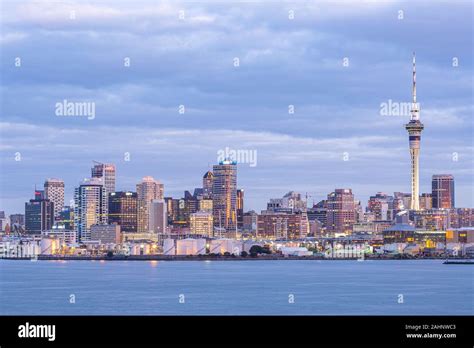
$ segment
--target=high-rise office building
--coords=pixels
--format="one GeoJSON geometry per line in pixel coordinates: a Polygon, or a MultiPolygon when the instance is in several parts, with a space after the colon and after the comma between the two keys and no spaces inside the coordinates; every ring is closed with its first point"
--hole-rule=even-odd
{"type": "Polygon", "coordinates": [[[353,194],[351,189],[337,189],[328,195],[327,203],[327,231],[329,235],[333,235],[336,233],[352,234],[353,225],[356,221],[356,208],[353,194]]]}
{"type": "Polygon", "coordinates": [[[108,224],[116,224],[121,226],[121,231],[124,233],[133,233],[137,232],[137,192],[111,192],[108,197],[108,224]]]}
{"type": "Polygon", "coordinates": [[[225,229],[226,233],[231,235],[236,233],[237,223],[237,211],[236,207],[237,203],[237,162],[229,160],[225,160],[216,165],[213,166],[213,174],[214,174],[212,190],[214,226],[220,229],[225,229]]]}
{"type": "Polygon", "coordinates": [[[150,205],[152,200],[164,198],[164,185],[150,176],[146,176],[141,180],[143,181],[136,185],[137,190],[137,194],[138,224],[137,222],[138,229],[138,233],[150,232],[149,222],[150,218],[150,205]]]}
{"type": "Polygon", "coordinates": [[[455,207],[455,199],[454,178],[451,174],[441,174],[437,175],[432,175],[432,204],[433,208],[438,209],[450,209],[455,207]]]}
{"type": "Polygon", "coordinates": [[[189,226],[189,223],[190,215],[198,211],[199,209],[199,200],[193,195],[188,191],[185,191],[184,194],[185,207],[184,212],[184,219],[186,222],[187,226],[189,226]]]}
{"type": "Polygon", "coordinates": [[[101,178],[106,189],[106,195],[116,190],[115,186],[116,178],[116,169],[114,164],[106,164],[94,161],[94,165],[91,169],[91,178],[101,178]]]}
{"type": "Polygon", "coordinates": [[[418,211],[413,214],[413,220],[416,228],[422,230],[446,230],[449,226],[449,210],[431,209],[433,210],[422,210],[418,211]]]}
{"type": "Polygon", "coordinates": [[[75,202],[74,209],[74,228],[78,241],[88,241],[91,237],[91,226],[95,224],[106,224],[108,215],[107,207],[108,205],[106,190],[101,179],[97,178],[93,178],[89,179],[85,179],[75,190],[75,194],[74,198],[75,202]]]}
{"type": "Polygon", "coordinates": [[[213,182],[214,175],[212,171],[209,171],[205,173],[203,177],[203,193],[204,197],[210,198],[212,196],[212,192],[213,182]]]}
{"type": "Polygon", "coordinates": [[[41,234],[41,232],[49,230],[52,228],[54,220],[54,205],[49,199],[45,199],[42,191],[35,191],[35,199],[31,199],[30,201],[25,203],[25,229],[27,233],[32,234],[41,234]]]}
{"type": "Polygon", "coordinates": [[[405,126],[405,127],[409,134],[409,144],[411,159],[411,199],[410,210],[419,210],[419,156],[421,136],[424,126],[419,119],[419,108],[416,97],[416,67],[415,54],[413,54],[413,72],[412,79],[413,77],[412,95],[413,99],[412,103],[411,118],[409,122],[405,126]]]}
{"type": "Polygon", "coordinates": [[[44,184],[44,188],[45,198],[50,200],[54,205],[54,217],[57,218],[62,210],[64,206],[64,181],[60,179],[52,178],[48,178],[44,184]]]}
{"type": "Polygon", "coordinates": [[[236,207],[237,211],[237,225],[240,230],[243,228],[243,224],[244,206],[244,190],[242,189],[238,189],[237,192],[237,203],[236,207]]]}
{"type": "Polygon", "coordinates": [[[159,235],[160,236],[164,236],[167,232],[167,224],[168,220],[167,213],[167,205],[164,199],[153,199],[150,204],[150,216],[149,225],[150,231],[159,235]]]}

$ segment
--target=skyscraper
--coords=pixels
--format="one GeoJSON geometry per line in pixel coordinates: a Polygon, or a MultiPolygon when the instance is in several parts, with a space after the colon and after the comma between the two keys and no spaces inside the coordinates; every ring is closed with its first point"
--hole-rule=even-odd
{"type": "Polygon", "coordinates": [[[95,224],[106,224],[108,213],[107,208],[108,204],[107,199],[106,190],[101,179],[97,178],[92,178],[90,179],[85,179],[75,191],[74,224],[74,229],[75,229],[78,241],[85,241],[90,240],[91,226],[95,224]]]}
{"type": "Polygon", "coordinates": [[[168,218],[167,217],[167,205],[164,199],[153,199],[150,204],[150,214],[149,227],[152,232],[162,236],[166,234],[167,222],[168,218]]]}
{"type": "Polygon", "coordinates": [[[106,164],[94,161],[94,165],[91,169],[91,178],[102,178],[104,185],[106,189],[106,194],[113,192],[117,189],[115,187],[116,169],[114,164],[106,164]]]}
{"type": "Polygon", "coordinates": [[[50,230],[52,228],[54,219],[54,205],[49,199],[45,199],[43,194],[41,194],[41,191],[35,191],[35,199],[31,199],[30,201],[25,203],[25,229],[27,233],[32,234],[41,234],[42,231],[50,230]]]}
{"type": "Polygon", "coordinates": [[[226,232],[231,234],[236,232],[237,222],[237,211],[236,207],[237,201],[237,162],[229,160],[225,160],[216,165],[213,166],[213,174],[214,174],[212,190],[214,227],[223,228],[226,232]]]}
{"type": "Polygon", "coordinates": [[[413,85],[412,90],[413,98],[410,122],[405,125],[405,127],[409,134],[409,144],[411,159],[411,202],[410,209],[415,210],[419,210],[419,157],[421,133],[425,126],[419,121],[419,107],[416,98],[416,67],[415,54],[413,54],[413,85]]]}
{"type": "Polygon", "coordinates": [[[121,231],[125,233],[130,233],[137,232],[137,192],[111,192],[108,197],[108,224],[117,224],[121,226],[121,231]]]}
{"type": "Polygon", "coordinates": [[[205,173],[203,177],[203,196],[206,197],[211,197],[212,195],[213,180],[214,176],[212,171],[209,171],[205,173]]]}
{"type": "Polygon", "coordinates": [[[44,184],[44,188],[45,198],[50,200],[54,205],[54,218],[58,217],[64,206],[64,181],[60,179],[48,178],[44,184]]]}
{"type": "Polygon", "coordinates": [[[150,216],[150,205],[152,200],[164,198],[164,185],[150,176],[147,176],[142,179],[142,182],[136,185],[137,191],[138,226],[138,233],[150,232],[149,222],[150,216]]]}
{"type": "Polygon", "coordinates": [[[243,224],[244,204],[244,190],[242,189],[238,189],[237,192],[237,203],[236,207],[237,211],[237,225],[239,229],[242,229],[243,228],[243,224]]]}
{"type": "Polygon", "coordinates": [[[353,226],[356,220],[356,208],[353,194],[351,189],[336,189],[335,191],[329,194],[326,202],[327,208],[327,230],[328,234],[333,235],[336,233],[340,233],[351,234],[352,232],[353,226]]]}
{"type": "Polygon", "coordinates": [[[441,174],[437,175],[432,175],[432,207],[436,209],[450,209],[455,207],[455,198],[454,179],[453,175],[447,174],[441,174]]]}

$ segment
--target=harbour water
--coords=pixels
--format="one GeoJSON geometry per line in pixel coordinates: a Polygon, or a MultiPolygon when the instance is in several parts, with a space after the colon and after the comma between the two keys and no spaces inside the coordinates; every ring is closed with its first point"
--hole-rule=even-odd
{"type": "Polygon", "coordinates": [[[234,261],[230,262],[202,261],[171,262],[166,261],[23,261],[0,260],[0,314],[7,315],[246,315],[474,315],[474,267],[467,265],[443,265],[441,260],[398,260],[332,261],[234,261]]]}

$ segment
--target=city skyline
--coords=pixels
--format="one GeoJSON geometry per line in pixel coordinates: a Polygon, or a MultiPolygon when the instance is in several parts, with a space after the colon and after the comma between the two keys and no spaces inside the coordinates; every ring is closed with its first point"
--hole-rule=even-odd
{"type": "Polygon", "coordinates": [[[73,191],[82,177],[87,177],[91,159],[116,164],[118,191],[132,190],[141,176],[150,175],[164,183],[166,196],[180,197],[185,190],[200,186],[202,174],[216,163],[217,153],[225,148],[257,150],[258,165],[240,164],[238,187],[245,189],[245,209],[260,211],[271,197],[280,197],[290,190],[310,195],[315,204],[335,188],[350,188],[363,204],[377,192],[410,192],[410,164],[404,127],[410,116],[381,115],[381,103],[411,101],[411,67],[408,63],[413,50],[417,52],[418,91],[424,125],[423,147],[420,157],[420,193],[431,192],[432,174],[450,173],[456,178],[456,206],[473,207],[472,162],[472,56],[465,33],[469,23],[469,5],[450,6],[438,4],[414,13],[414,5],[395,2],[367,4],[361,7],[295,4],[267,5],[264,12],[253,4],[240,4],[230,9],[218,5],[183,3],[154,7],[145,1],[143,10],[133,12],[135,17],[144,22],[157,17],[164,20],[141,30],[123,30],[127,4],[62,7],[49,11],[46,4],[21,1],[5,3],[5,31],[1,43],[5,58],[2,62],[4,102],[0,130],[2,137],[1,209],[11,213],[21,212],[35,185],[43,183],[46,178],[58,176],[66,182],[65,201],[72,199],[73,191]],[[95,119],[56,116],[54,105],[64,100],[96,102],[95,119]],[[220,27],[224,20],[235,25],[241,21],[248,27],[224,30],[220,27]],[[121,40],[121,50],[103,40],[108,37],[121,40]],[[59,30],[64,31],[70,40],[58,41],[59,30]],[[37,42],[45,47],[41,56],[36,55],[37,42]],[[199,31],[201,41],[192,41],[194,29],[199,31]],[[92,30],[97,41],[84,34],[84,29],[92,30]],[[180,22],[178,16],[180,9],[185,9],[185,20],[180,22]],[[71,22],[68,16],[73,7],[77,17],[71,22]],[[20,67],[14,66],[16,56],[22,58],[20,67]],[[296,17],[289,21],[288,12],[292,8],[296,17]],[[337,25],[344,13],[344,29],[337,25]],[[125,69],[123,61],[130,57],[130,66],[125,69]],[[102,22],[100,30],[89,26],[102,22]],[[294,105],[294,114],[289,113],[289,105],[294,105]],[[382,28],[388,31],[382,35],[377,32],[382,28]],[[181,115],[179,105],[186,107],[181,115]],[[418,36],[409,35],[417,29],[418,36]]]}
{"type": "MultiPolygon", "coordinates": [[[[305,197],[306,207],[310,208],[327,199],[329,194],[334,193],[335,190],[350,190],[354,197],[355,202],[358,202],[364,210],[369,206],[370,199],[376,195],[381,194],[402,193],[410,196],[410,192],[395,191],[391,192],[389,191],[379,190],[371,194],[365,201],[359,198],[353,191],[351,187],[336,186],[327,190],[326,194],[319,199],[315,199],[311,196],[306,196],[304,192],[300,192],[289,189],[283,190],[284,194],[277,196],[269,196],[266,202],[260,209],[244,208],[244,212],[254,211],[257,212],[268,209],[268,203],[277,198],[292,193],[298,194],[305,197]]],[[[136,197],[138,187],[148,182],[159,186],[159,194],[154,198],[148,200],[169,198],[178,199],[185,198],[186,193],[197,189],[202,190],[201,194],[205,192],[206,178],[210,173],[215,178],[215,175],[213,171],[206,171],[202,177],[201,183],[192,188],[188,187],[183,189],[178,195],[169,195],[166,190],[166,185],[159,180],[149,176],[145,176],[137,181],[134,188],[130,189],[125,189],[107,193],[108,198],[111,193],[118,194],[133,193],[136,197]]],[[[420,192],[418,198],[422,198],[426,194],[430,195],[436,191],[438,195],[447,195],[441,191],[441,187],[435,187],[435,181],[448,178],[452,186],[448,188],[449,206],[436,206],[436,208],[444,209],[455,208],[472,208],[454,204],[456,197],[455,183],[456,179],[452,174],[441,174],[437,173],[432,175],[429,189],[425,192],[420,192]]],[[[69,200],[63,200],[64,204],[61,208],[74,206],[74,194],[81,186],[90,184],[103,186],[106,192],[105,186],[101,178],[91,177],[80,181],[72,188],[73,192],[73,199],[69,200]]],[[[58,181],[64,184],[63,180],[59,178],[48,178],[44,180],[44,189],[35,188],[32,192],[34,196],[40,195],[48,198],[46,192],[46,186],[51,180],[58,181]]],[[[236,166],[234,176],[239,177],[237,174],[239,168],[237,163],[230,160],[226,160],[213,166],[214,171],[219,166],[232,164],[236,166]]],[[[245,191],[245,188],[234,184],[232,189],[237,196],[239,191],[245,191]]],[[[7,210],[2,210],[7,215],[23,214],[24,210],[24,203],[20,212],[11,212],[7,210]]],[[[237,214],[237,201],[234,205],[235,214],[237,214]]],[[[32,199],[30,194],[30,197],[25,198],[25,203],[32,199]]],[[[426,210],[420,204],[420,208],[415,210],[426,210]]],[[[411,209],[410,205],[406,205],[405,209],[411,209]]],[[[54,211],[59,210],[55,205],[54,211]]],[[[236,195],[233,199],[237,199],[236,195]]],[[[109,165],[114,165],[110,162],[109,165]]],[[[433,196],[433,199],[437,197],[433,196]]]]}

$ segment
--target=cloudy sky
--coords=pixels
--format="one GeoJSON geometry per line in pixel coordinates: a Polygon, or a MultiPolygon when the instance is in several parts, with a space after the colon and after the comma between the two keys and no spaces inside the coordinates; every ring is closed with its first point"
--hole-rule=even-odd
{"type": "Polygon", "coordinates": [[[262,210],[269,199],[281,196],[291,190],[308,193],[310,202],[322,199],[335,188],[350,188],[363,203],[375,192],[410,192],[410,162],[405,124],[409,115],[383,115],[380,104],[411,102],[411,53],[416,50],[418,99],[421,105],[421,120],[426,125],[422,137],[420,185],[422,192],[431,192],[431,174],[450,173],[455,176],[457,206],[474,207],[473,176],[473,58],[472,5],[470,1],[373,1],[251,1],[239,2],[217,1],[5,1],[1,2],[1,112],[0,133],[1,176],[0,209],[8,213],[23,212],[25,201],[31,198],[35,184],[40,187],[48,176],[65,179],[67,201],[82,178],[89,177],[92,160],[115,163],[117,167],[117,190],[132,190],[141,177],[150,175],[163,182],[166,196],[182,197],[184,191],[200,186],[203,173],[217,161],[218,151],[226,148],[257,151],[257,165],[238,164],[238,186],[245,190],[247,209],[262,210]],[[95,118],[57,116],[55,104],[64,101],[96,103],[95,118]],[[289,113],[289,105],[294,105],[294,113],[289,113]],[[130,153],[130,161],[125,160],[125,153],[130,153]]]}

